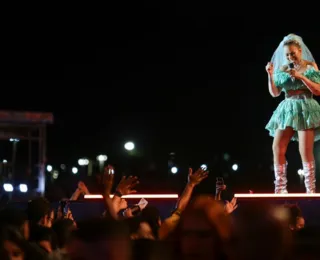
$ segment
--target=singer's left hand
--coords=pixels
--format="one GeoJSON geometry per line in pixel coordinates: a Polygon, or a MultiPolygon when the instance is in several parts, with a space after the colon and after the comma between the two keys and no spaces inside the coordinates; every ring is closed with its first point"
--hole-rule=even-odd
{"type": "Polygon", "coordinates": [[[295,70],[296,69],[291,69],[289,72],[289,73],[292,78],[298,79],[302,79],[303,77],[303,75],[295,70]]]}

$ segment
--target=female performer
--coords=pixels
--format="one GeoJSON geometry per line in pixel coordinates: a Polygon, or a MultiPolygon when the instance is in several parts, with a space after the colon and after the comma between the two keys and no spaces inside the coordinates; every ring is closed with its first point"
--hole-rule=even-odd
{"type": "Polygon", "coordinates": [[[317,101],[313,99],[313,95],[320,96],[320,73],[312,55],[300,36],[294,34],[290,34],[285,37],[276,50],[270,62],[266,65],[266,70],[268,74],[268,83],[269,91],[272,97],[278,97],[283,91],[285,94],[285,99],[278,105],[266,127],[266,128],[274,138],[272,147],[273,149],[275,180],[275,193],[287,193],[287,170],[286,153],[288,144],[291,140],[299,142],[299,150],[303,166],[305,187],[307,193],[316,193],[315,164],[313,150],[314,142],[320,139],[320,106],[317,101]]]}

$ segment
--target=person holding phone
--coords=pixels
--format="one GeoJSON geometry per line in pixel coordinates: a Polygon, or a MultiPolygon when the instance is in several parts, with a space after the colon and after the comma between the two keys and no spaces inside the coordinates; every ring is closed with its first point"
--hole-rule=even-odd
{"type": "Polygon", "coordinates": [[[58,203],[60,204],[61,211],[63,215],[63,217],[67,217],[69,212],[69,206],[70,202],[67,200],[62,200],[58,203]]]}
{"type": "Polygon", "coordinates": [[[217,177],[216,180],[216,190],[215,199],[217,200],[221,200],[221,195],[222,191],[226,190],[226,185],[224,183],[224,179],[221,177],[217,177]]]}
{"type": "Polygon", "coordinates": [[[306,193],[316,193],[315,164],[313,150],[314,142],[320,140],[320,106],[313,96],[320,96],[320,73],[311,52],[305,44],[300,36],[293,34],[288,34],[281,42],[273,55],[271,61],[266,65],[266,69],[268,76],[268,82],[269,92],[272,97],[278,97],[283,91],[286,97],[278,106],[266,126],[266,128],[274,138],[272,147],[273,151],[274,169],[275,179],[274,183],[275,187],[275,193],[288,193],[287,188],[287,170],[286,153],[288,144],[291,140],[299,142],[299,151],[301,156],[304,174],[306,193]]]}

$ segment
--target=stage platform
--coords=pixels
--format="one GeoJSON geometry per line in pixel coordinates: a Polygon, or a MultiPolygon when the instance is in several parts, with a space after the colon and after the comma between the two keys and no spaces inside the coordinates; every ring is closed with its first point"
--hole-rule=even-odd
{"type": "MultiPolygon", "coordinates": [[[[145,198],[148,202],[148,204],[157,207],[160,213],[161,218],[164,219],[170,215],[175,208],[177,201],[179,197],[178,194],[133,194],[131,195],[123,196],[127,201],[129,206],[136,204],[140,201],[141,198],[145,198]]],[[[101,216],[105,209],[105,206],[102,199],[102,195],[98,194],[93,195],[86,195],[83,200],[74,201],[70,201],[70,208],[72,211],[74,218],[78,221],[93,217],[97,217],[101,216]]],[[[27,202],[12,202],[8,205],[25,210],[27,206],[27,202]]],[[[59,205],[59,202],[53,202],[51,205],[53,209],[57,209],[59,205]]],[[[113,195],[110,195],[111,198],[113,195]]]]}
{"type": "Polygon", "coordinates": [[[304,216],[306,222],[306,226],[313,227],[320,227],[320,193],[311,194],[301,193],[278,194],[258,193],[254,193],[252,194],[234,194],[234,198],[236,196],[239,207],[244,204],[249,205],[251,204],[255,206],[258,205],[257,202],[261,201],[268,203],[280,205],[283,204],[297,204],[301,209],[304,216]]]}
{"type": "MultiPolygon", "coordinates": [[[[248,205],[252,204],[252,208],[259,206],[259,201],[278,205],[289,204],[297,204],[301,209],[306,221],[306,226],[320,228],[320,193],[314,194],[297,193],[281,194],[264,193],[260,194],[256,193],[252,194],[234,194],[237,200],[240,209],[242,205],[248,205]]],[[[129,206],[138,203],[141,198],[146,198],[150,205],[152,205],[158,208],[163,219],[169,216],[176,205],[178,197],[178,194],[135,194],[126,196],[129,206]]],[[[79,221],[91,217],[101,216],[104,210],[104,206],[101,195],[87,195],[84,200],[76,201],[71,202],[70,206],[74,216],[79,221]]],[[[28,203],[12,203],[17,207],[25,209],[28,203]]],[[[56,202],[52,204],[52,208],[57,208],[60,203],[56,202]]],[[[237,215],[237,209],[233,214],[237,215]]]]}

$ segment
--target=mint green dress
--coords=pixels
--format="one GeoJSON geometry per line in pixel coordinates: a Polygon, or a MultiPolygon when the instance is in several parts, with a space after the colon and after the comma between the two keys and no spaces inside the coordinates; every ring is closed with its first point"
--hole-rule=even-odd
{"type": "MultiPolygon", "coordinates": [[[[320,140],[320,104],[313,98],[311,93],[301,80],[296,79],[293,81],[288,73],[281,71],[274,72],[274,84],[285,93],[286,97],[278,106],[274,112],[266,127],[269,132],[270,136],[274,136],[277,129],[286,129],[286,127],[291,127],[296,131],[292,139],[294,141],[298,141],[298,133],[297,131],[309,129],[315,129],[315,141],[320,140]],[[304,90],[306,94],[303,94],[291,97],[287,97],[287,92],[290,90],[304,90]]],[[[313,66],[308,66],[307,70],[303,74],[313,82],[320,83],[320,71],[316,71],[313,66]]]]}

